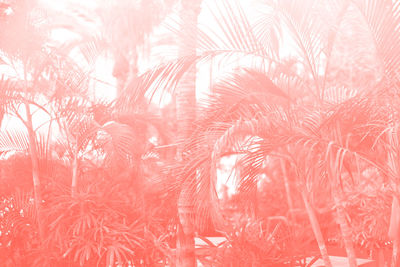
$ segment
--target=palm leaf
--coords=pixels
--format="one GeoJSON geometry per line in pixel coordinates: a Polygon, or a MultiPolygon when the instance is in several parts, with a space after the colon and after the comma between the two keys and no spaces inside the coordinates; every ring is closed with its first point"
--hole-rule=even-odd
{"type": "Polygon", "coordinates": [[[353,1],[355,6],[358,8],[363,15],[368,25],[380,60],[384,69],[384,75],[387,75],[387,80],[394,85],[398,79],[397,71],[400,65],[399,51],[400,51],[399,37],[400,13],[400,6],[398,2],[389,1],[379,1],[370,0],[366,1],[353,1]]]}
{"type": "Polygon", "coordinates": [[[21,152],[27,153],[29,149],[29,140],[28,135],[26,132],[20,131],[2,131],[0,134],[0,151],[1,155],[7,157],[10,153],[21,152]]]}

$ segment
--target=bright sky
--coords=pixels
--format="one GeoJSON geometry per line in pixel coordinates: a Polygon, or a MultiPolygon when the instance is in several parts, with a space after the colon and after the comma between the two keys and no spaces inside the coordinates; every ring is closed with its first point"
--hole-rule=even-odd
{"type": "MultiPolygon", "coordinates": [[[[93,95],[98,98],[113,99],[116,94],[115,86],[116,82],[112,74],[113,63],[112,59],[103,57],[98,60],[94,71],[92,75],[93,79],[93,95]]],[[[48,8],[49,13],[56,11],[71,11],[77,14],[82,14],[82,20],[86,21],[90,15],[90,11],[94,9],[99,5],[109,2],[109,0],[39,0],[44,7],[48,8]]],[[[205,92],[207,94],[210,83],[210,72],[215,78],[218,74],[215,67],[211,72],[209,66],[203,66],[199,69],[197,83],[197,97],[204,97],[205,92]]],[[[223,184],[228,184],[230,193],[233,193],[232,188],[234,181],[232,177],[228,179],[231,174],[231,170],[235,161],[231,159],[222,159],[222,164],[224,167],[218,170],[219,181],[218,188],[223,184]]],[[[203,0],[203,8],[199,18],[199,23],[216,30],[214,19],[209,11],[209,7],[215,4],[214,0],[203,0]]],[[[2,127],[8,129],[13,128],[19,128],[23,125],[17,118],[6,118],[2,127]]],[[[54,39],[62,42],[75,37],[66,31],[60,31],[53,32],[54,39]]],[[[252,8],[254,0],[241,0],[242,5],[247,12],[256,14],[256,10],[252,8]]],[[[36,126],[41,125],[44,121],[49,120],[47,116],[38,112],[35,116],[35,122],[36,126]]],[[[237,60],[236,64],[246,65],[248,62],[244,59],[237,60]]],[[[143,61],[141,65],[156,65],[157,63],[143,61]]],[[[96,22],[90,24],[96,32],[96,22]]],[[[227,70],[232,69],[235,65],[227,67],[227,70]]],[[[43,127],[46,132],[48,127],[43,127]]]]}
{"type": "MultiPolygon", "coordinates": [[[[82,20],[79,22],[92,26],[93,32],[98,31],[96,22],[88,23],[91,20],[90,13],[99,6],[111,3],[111,0],[38,0],[45,6],[54,11],[65,12],[73,12],[81,16],[75,16],[82,20]]],[[[114,98],[116,94],[114,86],[116,82],[112,74],[111,76],[113,64],[112,60],[103,57],[98,60],[95,71],[93,74],[95,79],[99,81],[104,81],[104,83],[96,82],[94,88],[94,94],[98,97],[109,99],[114,98]]],[[[216,11],[216,0],[202,0],[202,7],[199,19],[199,24],[211,29],[218,35],[222,35],[222,32],[216,27],[217,23],[214,18],[210,10],[216,11]]],[[[197,91],[198,98],[204,97],[204,94],[207,94],[210,83],[210,73],[215,77],[218,76],[217,68],[213,68],[211,73],[210,66],[203,66],[198,68],[197,91]]],[[[258,19],[260,14],[260,4],[257,5],[257,0],[238,0],[246,13],[251,14],[248,19],[258,19]]],[[[152,57],[139,63],[142,70],[159,63],[160,58],[152,57]]],[[[55,31],[53,35],[55,39],[64,40],[73,37],[65,31],[55,31]]],[[[238,59],[236,63],[242,66],[247,65],[250,61],[243,59],[238,59]]],[[[290,50],[287,44],[282,50],[284,55],[288,55],[290,50]]],[[[234,64],[225,68],[225,71],[230,70],[236,66],[234,64]]],[[[161,57],[169,54],[168,51],[163,51],[161,57]]],[[[161,27],[161,33],[165,31],[161,27]]],[[[169,102],[169,99],[164,100],[169,102]]],[[[165,50],[172,50],[168,48],[165,50]]]]}

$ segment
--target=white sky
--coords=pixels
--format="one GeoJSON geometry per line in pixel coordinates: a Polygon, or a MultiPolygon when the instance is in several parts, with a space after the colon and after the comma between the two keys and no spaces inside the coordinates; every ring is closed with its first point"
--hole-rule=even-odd
{"type": "MultiPolygon", "coordinates": [[[[113,99],[116,94],[115,86],[116,82],[114,77],[112,76],[113,60],[103,57],[98,60],[93,74],[94,80],[100,80],[93,82],[94,92],[93,90],[93,95],[100,98],[113,99]]],[[[79,12],[79,10],[88,10],[88,14],[97,6],[110,1],[108,0],[40,0],[44,7],[48,8],[49,12],[57,11],[74,10],[74,12],[79,12]]],[[[226,181],[231,173],[234,162],[232,159],[222,159],[224,167],[218,171],[219,180],[218,184],[218,188],[220,188],[221,184],[228,184],[230,188],[230,193],[233,193],[232,185],[234,184],[234,179],[229,178],[228,182],[226,181]]],[[[208,65],[199,69],[197,84],[198,91],[197,92],[198,97],[203,97],[204,93],[208,92],[210,81],[210,69],[208,65]]],[[[203,8],[199,20],[200,24],[208,25],[211,28],[216,29],[213,24],[213,19],[211,14],[207,12],[208,8],[203,8]]],[[[6,118],[3,124],[3,129],[18,128],[22,127],[22,123],[17,118],[6,118]]],[[[66,31],[55,31],[53,37],[57,40],[61,41],[73,37],[66,31]]],[[[249,12],[254,12],[255,15],[257,11],[253,8],[254,0],[241,0],[243,7],[249,12]]],[[[43,123],[43,120],[48,120],[47,116],[38,112],[35,116],[35,123],[37,126],[43,123]]],[[[215,4],[214,0],[203,0],[203,7],[215,4]]],[[[213,77],[218,75],[215,68],[212,72],[213,77]]],[[[143,64],[156,65],[154,62],[143,62],[143,64]]],[[[239,64],[247,64],[242,59],[239,64]]],[[[84,16],[86,12],[82,12],[83,16],[84,16]]],[[[227,68],[231,70],[233,66],[227,68]]],[[[46,131],[46,126],[42,128],[46,131]]]]}

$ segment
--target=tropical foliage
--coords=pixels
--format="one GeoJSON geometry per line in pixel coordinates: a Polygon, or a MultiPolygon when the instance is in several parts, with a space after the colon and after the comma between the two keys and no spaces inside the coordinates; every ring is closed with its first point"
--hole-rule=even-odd
{"type": "Polygon", "coordinates": [[[236,1],[143,1],[100,4],[97,10],[64,10],[58,13],[44,12],[43,3],[35,1],[0,1],[0,67],[3,74],[0,84],[0,105],[2,125],[0,136],[0,260],[7,266],[194,266],[197,261],[205,266],[309,266],[319,258],[328,266],[332,266],[330,255],[347,256],[349,266],[357,266],[357,258],[371,258],[381,266],[397,266],[400,240],[399,167],[399,99],[400,3],[388,0],[338,0],[332,1],[298,0],[255,1],[253,6],[236,1]],[[94,67],[106,57],[114,62],[113,74],[116,82],[100,81],[117,92],[115,100],[92,96],[100,79],[94,75],[94,67]],[[223,161],[232,161],[228,183],[232,193],[219,194],[223,161]],[[160,62],[147,69],[145,63],[160,46],[165,50],[160,62]],[[51,34],[61,29],[74,33],[73,37],[58,44],[51,34]],[[219,236],[226,241],[214,245],[206,236],[219,236]],[[213,27],[201,20],[203,15],[217,26],[213,27]],[[154,29],[164,31],[162,39],[154,41],[159,35],[154,29]],[[207,244],[196,248],[194,238],[207,244]],[[21,126],[11,129],[10,124],[19,122],[21,126]]]}

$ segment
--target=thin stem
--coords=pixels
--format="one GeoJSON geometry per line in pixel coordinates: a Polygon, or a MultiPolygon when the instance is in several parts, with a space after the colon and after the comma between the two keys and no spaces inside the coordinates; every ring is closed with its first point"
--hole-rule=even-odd
{"type": "MultiPolygon", "coordinates": [[[[42,199],[41,197],[40,178],[37,147],[36,136],[33,126],[32,119],[32,115],[28,101],[24,101],[25,110],[27,119],[25,125],[27,128],[29,140],[29,150],[31,159],[32,167],[32,175],[34,191],[35,205],[36,210],[37,214],[37,220],[39,232],[40,243],[42,243],[44,239],[43,238],[43,226],[41,222],[41,205],[42,199]]],[[[24,81],[25,87],[24,89],[26,95],[28,90],[26,72],[27,72],[26,67],[26,63],[24,66],[24,81]]]]}
{"type": "Polygon", "coordinates": [[[282,169],[283,177],[285,188],[288,205],[290,213],[294,210],[293,199],[292,201],[290,186],[286,170],[285,162],[281,157],[280,161],[281,169],[282,169]]]}
{"type": "Polygon", "coordinates": [[[313,232],[317,242],[322,258],[326,267],[332,267],[332,264],[329,257],[325,242],[316,216],[314,210],[309,202],[308,198],[305,192],[303,190],[302,195],[303,200],[312,228],[313,232]]]}

